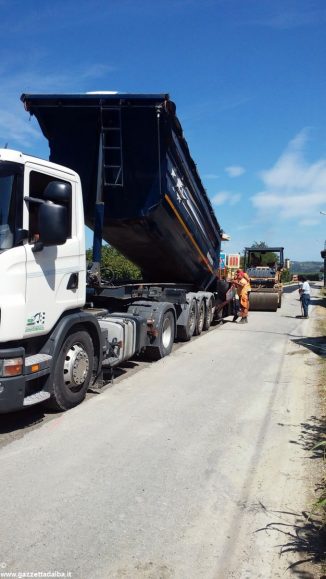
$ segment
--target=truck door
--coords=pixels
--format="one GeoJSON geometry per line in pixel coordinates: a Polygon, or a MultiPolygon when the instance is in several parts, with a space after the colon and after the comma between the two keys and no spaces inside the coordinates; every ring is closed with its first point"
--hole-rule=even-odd
{"type": "Polygon", "coordinates": [[[23,320],[25,316],[26,270],[26,257],[23,245],[17,234],[22,230],[23,220],[23,178],[24,170],[23,165],[11,161],[1,160],[0,165],[0,273],[0,303],[1,307],[0,314],[1,318],[0,329],[0,341],[5,342],[22,339],[23,331],[23,320]]]}
{"type": "Polygon", "coordinates": [[[26,308],[25,335],[31,335],[44,334],[51,330],[64,311],[73,309],[84,303],[84,296],[85,290],[82,270],[85,271],[85,257],[83,240],[77,234],[75,215],[76,190],[76,183],[68,180],[66,175],[50,174],[30,165],[25,168],[25,197],[32,197],[38,199],[42,199],[46,185],[52,181],[70,182],[72,187],[71,199],[67,203],[69,229],[67,241],[62,245],[58,245],[39,247],[37,229],[39,204],[29,201],[25,201],[25,226],[28,231],[28,241],[25,245],[26,255],[26,272],[27,276],[26,291],[26,308]]]}

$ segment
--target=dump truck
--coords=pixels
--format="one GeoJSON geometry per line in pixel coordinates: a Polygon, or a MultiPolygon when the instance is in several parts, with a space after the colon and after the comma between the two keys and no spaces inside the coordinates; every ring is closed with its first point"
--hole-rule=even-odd
{"type": "Polygon", "coordinates": [[[90,387],[101,388],[115,367],[135,356],[143,355],[154,361],[170,354],[175,339],[186,341],[208,329],[221,301],[217,277],[223,232],[217,220],[192,158],[172,101],[167,94],[134,95],[130,94],[92,93],[83,95],[39,95],[23,94],[21,98],[28,113],[35,116],[50,147],[49,161],[7,149],[0,149],[0,266],[1,270],[0,379],[0,412],[7,412],[44,402],[56,409],[66,410],[81,403],[90,387]],[[101,249],[103,240],[116,248],[142,269],[142,281],[115,283],[101,276],[101,249]],[[92,267],[86,267],[85,224],[94,231],[92,267]]]}
{"type": "Polygon", "coordinates": [[[244,255],[244,271],[250,276],[251,290],[249,300],[251,310],[274,311],[281,307],[282,300],[283,286],[281,282],[281,275],[284,265],[284,247],[268,247],[260,248],[246,247],[244,255]]]}

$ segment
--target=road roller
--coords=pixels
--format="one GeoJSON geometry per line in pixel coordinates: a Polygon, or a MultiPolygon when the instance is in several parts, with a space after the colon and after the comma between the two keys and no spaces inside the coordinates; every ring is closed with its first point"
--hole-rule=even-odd
{"type": "Polygon", "coordinates": [[[281,306],[282,300],[283,286],[281,282],[281,276],[284,266],[284,247],[266,247],[262,248],[245,248],[244,263],[244,269],[250,278],[251,288],[250,299],[250,310],[259,311],[277,311],[281,306]]]}

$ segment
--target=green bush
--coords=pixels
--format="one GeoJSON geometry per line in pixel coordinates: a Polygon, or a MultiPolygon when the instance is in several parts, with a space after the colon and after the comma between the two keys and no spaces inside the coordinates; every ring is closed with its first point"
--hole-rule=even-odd
{"type": "Polygon", "coordinates": [[[286,269],[281,272],[281,281],[282,283],[289,282],[292,280],[292,275],[289,270],[286,269]]]}
{"type": "MultiPolygon", "coordinates": [[[[126,258],[116,249],[110,246],[103,246],[101,256],[101,272],[104,277],[108,277],[113,281],[137,281],[141,280],[141,270],[134,264],[126,258]]],[[[92,262],[92,250],[88,249],[86,253],[87,261],[92,262]]]]}

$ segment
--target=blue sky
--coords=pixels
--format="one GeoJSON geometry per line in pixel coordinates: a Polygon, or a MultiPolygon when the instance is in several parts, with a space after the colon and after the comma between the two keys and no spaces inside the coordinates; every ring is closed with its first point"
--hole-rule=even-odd
{"type": "Polygon", "coordinates": [[[168,92],[174,101],[191,152],[222,228],[231,235],[231,241],[223,245],[226,252],[241,252],[245,246],[262,240],[271,245],[284,245],[287,258],[295,260],[319,260],[326,236],[326,203],[326,0],[163,0],[29,0],[0,0],[1,17],[0,104],[0,145],[43,157],[48,157],[48,147],[35,119],[29,119],[19,99],[22,93],[74,93],[103,90],[136,93],[168,92]]]}

